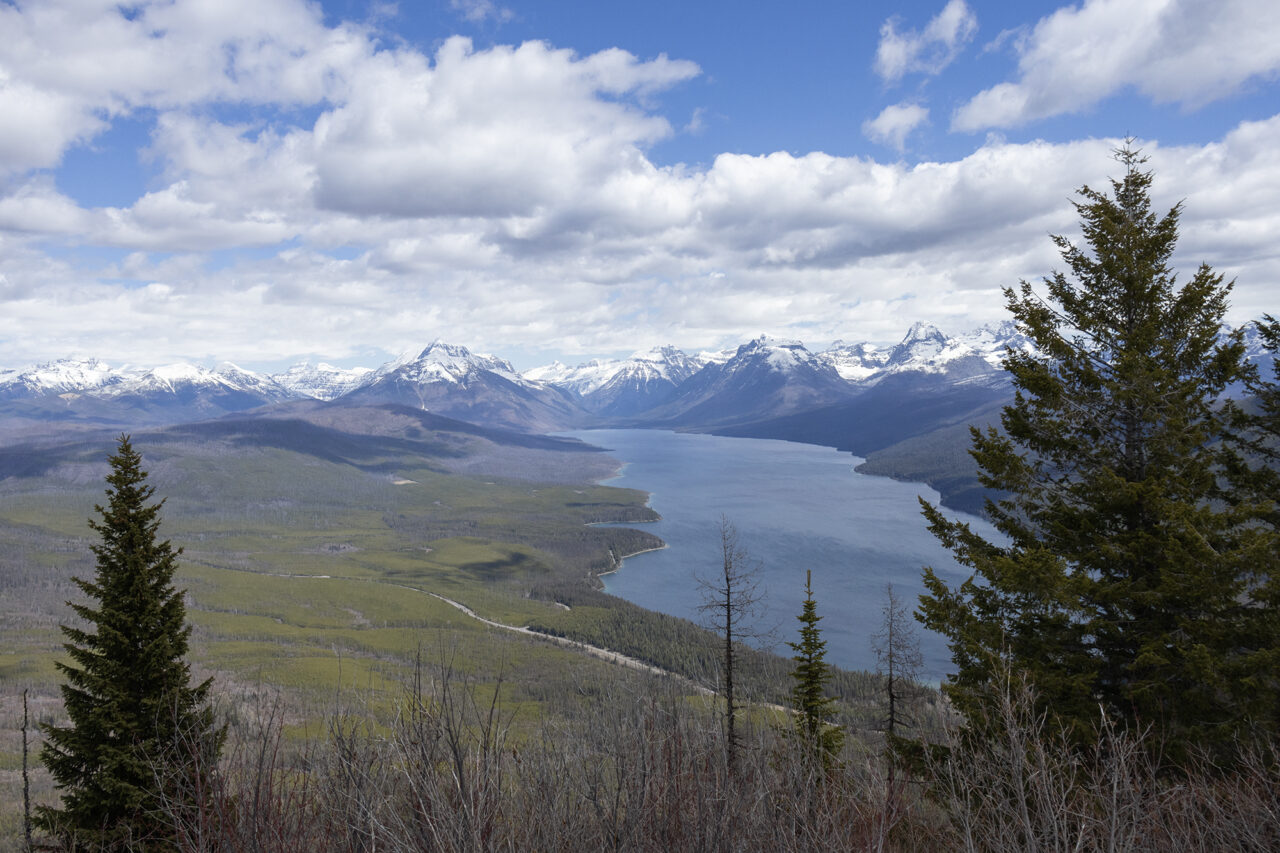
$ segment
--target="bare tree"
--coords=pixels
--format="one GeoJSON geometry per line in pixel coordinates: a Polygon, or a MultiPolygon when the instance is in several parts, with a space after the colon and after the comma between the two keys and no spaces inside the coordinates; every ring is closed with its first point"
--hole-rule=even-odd
{"type": "Polygon", "coordinates": [[[698,608],[710,628],[723,638],[723,694],[725,701],[725,738],[727,763],[731,771],[736,764],[740,741],[736,726],[738,699],[735,693],[735,676],[738,654],[735,644],[764,636],[752,622],[759,614],[763,598],[758,582],[759,564],[751,559],[745,548],[740,544],[737,529],[723,514],[720,521],[721,569],[711,576],[696,578],[704,601],[698,608]]]}
{"type": "Polygon", "coordinates": [[[900,727],[915,725],[905,707],[918,691],[917,681],[923,660],[913,620],[902,599],[897,596],[892,584],[887,584],[881,627],[872,637],[872,645],[877,657],[877,671],[885,680],[885,693],[887,701],[887,712],[882,725],[887,736],[892,739],[900,727]]]}

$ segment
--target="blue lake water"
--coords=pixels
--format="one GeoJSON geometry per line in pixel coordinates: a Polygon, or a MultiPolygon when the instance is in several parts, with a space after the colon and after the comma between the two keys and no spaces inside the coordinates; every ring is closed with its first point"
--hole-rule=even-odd
{"type": "MultiPolygon", "coordinates": [[[[778,652],[791,655],[785,641],[795,641],[806,570],[810,570],[829,661],[846,668],[875,669],[871,638],[881,623],[887,583],[913,610],[922,591],[921,568],[929,564],[954,587],[967,575],[926,530],[916,496],[938,503],[938,494],[927,486],[858,474],[854,468],[862,459],[828,448],[782,441],[721,437],[650,430],[589,430],[570,434],[612,452],[625,466],[608,484],[649,491],[651,506],[664,520],[640,526],[662,538],[670,547],[628,558],[619,571],[604,578],[607,591],[647,608],[697,620],[700,598],[696,576],[712,574],[720,566],[719,523],[722,513],[738,528],[740,542],[760,565],[761,588],[767,593],[765,625],[777,625],[778,652]]],[[[943,638],[918,628],[927,679],[935,682],[952,668],[943,638]]],[[[986,521],[954,512],[987,536],[998,536],[986,521]]]]}

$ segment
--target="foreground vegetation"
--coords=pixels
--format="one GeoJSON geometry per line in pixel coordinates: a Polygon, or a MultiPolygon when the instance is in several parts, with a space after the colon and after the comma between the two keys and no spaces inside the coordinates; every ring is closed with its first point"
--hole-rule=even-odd
{"type": "Polygon", "coordinates": [[[448,653],[414,672],[392,704],[365,703],[357,692],[344,693],[302,739],[289,733],[288,713],[269,692],[238,707],[223,758],[199,790],[179,790],[158,809],[180,851],[523,851],[674,850],[883,851],[942,850],[1273,851],[1280,845],[1280,789],[1275,784],[1276,744],[1251,744],[1229,775],[1206,758],[1194,759],[1174,778],[1159,764],[1160,745],[1150,733],[1127,733],[1099,719],[1097,748],[1082,750],[1057,734],[1026,685],[1012,678],[990,698],[999,737],[973,738],[954,725],[943,727],[916,769],[890,774],[885,752],[863,738],[846,745],[837,764],[812,761],[778,716],[747,715],[735,769],[726,762],[724,731],[714,704],[642,675],[613,672],[580,678],[577,688],[533,719],[503,697],[502,685],[485,685],[458,674],[448,653]]]}

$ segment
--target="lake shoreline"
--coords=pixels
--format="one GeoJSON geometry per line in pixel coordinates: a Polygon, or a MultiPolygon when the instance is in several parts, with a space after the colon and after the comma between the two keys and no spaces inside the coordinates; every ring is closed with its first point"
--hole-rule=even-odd
{"type": "MultiPolygon", "coordinates": [[[[656,552],[665,550],[671,547],[665,542],[660,546],[642,549],[634,552],[619,556],[617,565],[614,568],[607,571],[597,573],[596,577],[603,577],[616,574],[623,568],[627,560],[643,554],[656,552]]],[[[623,523],[623,526],[630,526],[623,523]]]]}

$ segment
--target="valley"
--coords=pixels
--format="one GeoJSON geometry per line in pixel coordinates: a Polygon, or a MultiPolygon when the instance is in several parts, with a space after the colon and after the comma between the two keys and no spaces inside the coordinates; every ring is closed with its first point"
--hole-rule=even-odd
{"type": "MultiPolygon", "coordinates": [[[[639,607],[600,591],[599,575],[616,569],[622,558],[662,544],[644,525],[657,518],[641,491],[596,483],[613,475],[619,463],[601,451],[576,440],[490,429],[395,405],[340,406],[303,402],[260,413],[137,431],[132,435],[164,505],[162,534],[184,549],[176,582],[185,591],[195,672],[215,679],[221,711],[242,716],[264,702],[281,704],[290,738],[305,739],[337,708],[356,707],[373,718],[392,710],[421,665],[444,666],[475,688],[498,689],[518,723],[565,713],[606,685],[672,672],[675,687],[698,697],[717,684],[718,655],[715,637],[688,621],[639,607]],[[618,658],[589,653],[585,646],[600,647],[618,658]]],[[[83,599],[71,577],[93,577],[92,535],[85,522],[100,502],[112,430],[49,428],[39,437],[11,440],[0,454],[0,681],[4,685],[0,758],[5,803],[18,803],[20,695],[27,690],[36,721],[58,719],[62,625],[74,622],[66,602],[83,599]]],[[[782,702],[790,662],[752,651],[744,657],[743,685],[759,701],[782,702]]],[[[842,671],[836,684],[850,724],[871,726],[875,684],[865,675],[842,671]]],[[[37,767],[36,792],[40,802],[53,796],[47,779],[37,767]]],[[[0,828],[12,832],[17,813],[5,809],[0,828]]]]}

